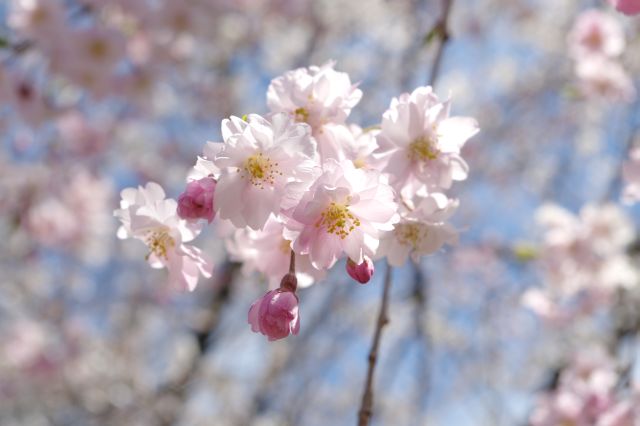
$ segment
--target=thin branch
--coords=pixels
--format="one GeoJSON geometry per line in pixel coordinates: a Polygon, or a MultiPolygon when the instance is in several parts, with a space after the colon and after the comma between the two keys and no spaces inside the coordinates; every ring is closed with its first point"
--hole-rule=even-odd
{"type": "Polygon", "coordinates": [[[443,0],[442,14],[432,30],[432,32],[437,38],[438,44],[434,61],[433,61],[428,84],[434,86],[439,74],[444,51],[446,45],[450,38],[448,23],[449,18],[453,2],[453,0],[443,0]]]}
{"type": "Polygon", "coordinates": [[[378,317],[371,347],[368,358],[368,369],[364,391],[358,417],[358,426],[368,426],[372,415],[373,399],[373,377],[376,365],[382,329],[389,322],[388,315],[389,292],[391,284],[391,277],[392,267],[387,265],[381,302],[378,317]]]}

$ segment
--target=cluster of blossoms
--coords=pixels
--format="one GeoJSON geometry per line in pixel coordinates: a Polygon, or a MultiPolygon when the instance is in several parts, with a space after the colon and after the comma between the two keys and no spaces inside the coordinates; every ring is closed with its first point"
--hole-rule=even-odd
{"type": "Polygon", "coordinates": [[[447,221],[459,204],[445,194],[453,182],[466,179],[469,168],[461,156],[463,145],[479,130],[476,121],[470,118],[450,117],[450,100],[441,101],[430,87],[422,87],[393,99],[379,126],[363,129],[346,121],[353,107],[360,101],[362,93],[346,74],[335,70],[333,61],[322,65],[290,71],[272,81],[267,91],[268,116],[250,115],[225,119],[222,123],[223,143],[208,142],[188,178],[187,188],[177,202],[165,199],[160,187],[150,182],[145,188],[123,190],[122,210],[116,213],[123,223],[120,235],[137,237],[149,245],[152,266],[167,266],[174,278],[189,277],[187,288],[193,288],[197,271],[208,277],[210,267],[196,248],[181,245],[183,241],[194,237],[204,221],[211,222],[215,214],[222,228],[227,228],[226,245],[232,259],[243,262],[245,272],[258,271],[269,279],[272,289],[251,307],[248,318],[253,330],[276,340],[299,332],[297,285],[304,286],[322,278],[340,259],[346,258],[346,272],[360,283],[368,282],[374,271],[373,261],[385,257],[390,265],[401,266],[410,256],[414,261],[457,241],[457,232],[447,221]]]}
{"type": "Polygon", "coordinates": [[[629,388],[620,386],[624,381],[617,369],[614,361],[603,349],[596,347],[579,353],[567,367],[561,371],[554,388],[541,395],[530,417],[530,425],[537,426],[575,425],[614,426],[634,426],[640,414],[640,384],[633,382],[629,388]]]}
{"type": "Polygon", "coordinates": [[[630,102],[635,98],[636,92],[631,78],[617,59],[624,51],[626,45],[624,31],[617,18],[597,9],[590,9],[581,13],[577,18],[568,36],[568,45],[569,53],[575,62],[575,72],[579,82],[579,87],[582,94],[588,97],[609,99],[613,101],[630,102]]]}
{"type": "Polygon", "coordinates": [[[576,315],[589,312],[602,303],[606,303],[618,288],[628,288],[638,284],[638,273],[626,251],[626,247],[631,243],[634,237],[634,225],[620,208],[613,204],[601,205],[588,205],[583,208],[578,216],[556,205],[547,204],[541,207],[537,213],[537,220],[544,233],[544,240],[539,259],[544,275],[545,287],[527,290],[524,297],[524,303],[544,318],[555,321],[566,320],[576,315]]]}

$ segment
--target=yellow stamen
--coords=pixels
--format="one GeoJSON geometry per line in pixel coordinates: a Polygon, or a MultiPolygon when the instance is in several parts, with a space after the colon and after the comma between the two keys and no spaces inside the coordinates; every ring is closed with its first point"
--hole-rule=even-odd
{"type": "Polygon", "coordinates": [[[252,184],[264,190],[265,184],[273,185],[277,176],[281,176],[284,174],[278,170],[279,163],[272,161],[261,153],[253,155],[246,160],[242,169],[244,173],[242,177],[247,177],[252,184]]]}
{"type": "Polygon", "coordinates": [[[361,221],[348,211],[349,204],[339,204],[332,201],[329,206],[324,210],[315,225],[317,228],[322,227],[326,227],[327,232],[338,236],[342,239],[346,238],[355,228],[361,225],[361,221]]]}
{"type": "Polygon", "coordinates": [[[169,234],[167,229],[160,228],[148,232],[148,233],[145,239],[150,251],[146,257],[147,261],[149,257],[152,253],[157,257],[161,258],[168,259],[168,249],[175,246],[175,241],[169,234]]]}
{"type": "Polygon", "coordinates": [[[394,232],[399,242],[405,245],[409,245],[413,248],[417,248],[418,244],[424,238],[424,234],[421,232],[422,230],[420,225],[415,223],[403,223],[396,226],[394,232]]]}
{"type": "Polygon", "coordinates": [[[416,161],[422,161],[433,160],[437,158],[439,154],[439,150],[435,146],[435,141],[428,137],[420,137],[415,140],[409,145],[408,156],[411,160],[416,161]]]}

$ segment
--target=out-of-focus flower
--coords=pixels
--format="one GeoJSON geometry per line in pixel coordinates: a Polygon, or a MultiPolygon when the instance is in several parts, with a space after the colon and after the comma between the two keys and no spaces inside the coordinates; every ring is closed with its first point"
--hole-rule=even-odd
{"type": "Polygon", "coordinates": [[[292,213],[292,218],[303,226],[300,230],[290,229],[295,253],[308,254],[313,265],[320,269],[331,267],[344,252],[355,262],[362,263],[364,256],[373,257],[378,247],[381,232],[391,230],[398,219],[396,214],[397,206],[394,200],[394,192],[378,172],[355,168],[351,161],[338,162],[334,160],[328,160],[324,165],[323,173],[304,195],[299,204],[292,213]]]}
{"type": "Polygon", "coordinates": [[[354,106],[359,102],[362,96],[362,91],[352,84],[348,74],[334,70],[335,61],[330,61],[322,66],[312,66],[308,68],[300,68],[287,72],[283,75],[272,80],[267,93],[267,104],[272,112],[286,112],[298,121],[308,123],[315,133],[321,130],[323,125],[330,123],[343,124],[354,106]]]}
{"type": "Polygon", "coordinates": [[[151,182],[144,187],[128,188],[122,191],[121,209],[114,211],[115,216],[123,223],[118,232],[119,238],[136,238],[144,242],[150,251],[146,258],[153,268],[167,268],[169,272],[169,281],[180,290],[193,290],[197,284],[199,274],[207,278],[211,277],[212,265],[199,249],[193,246],[182,244],[194,239],[199,232],[199,227],[181,219],[177,216],[177,204],[175,200],[165,198],[165,194],[163,190],[158,184],[151,182]]]}
{"type": "Polygon", "coordinates": [[[346,264],[346,270],[349,275],[355,280],[362,284],[368,283],[372,277],[374,273],[374,265],[372,261],[368,257],[364,257],[363,261],[359,264],[355,263],[351,258],[348,258],[346,264]]]}
{"type": "Polygon", "coordinates": [[[635,15],[640,13],[640,0],[609,0],[609,3],[613,5],[617,10],[627,15],[635,15]]]}
{"type": "Polygon", "coordinates": [[[579,80],[581,92],[587,97],[600,98],[604,98],[614,102],[631,102],[635,99],[636,91],[631,78],[621,65],[615,61],[601,57],[593,56],[580,61],[576,65],[576,74],[579,80]]]}
{"type": "Polygon", "coordinates": [[[214,163],[221,171],[215,193],[215,206],[221,218],[230,220],[238,228],[248,226],[254,229],[261,229],[270,216],[295,205],[295,200],[290,204],[294,187],[299,192],[298,183],[311,182],[313,169],[316,165],[316,146],[311,137],[309,125],[294,122],[285,114],[276,114],[269,120],[257,115],[250,115],[246,121],[234,116],[223,121],[222,130],[225,145],[216,157],[214,163]]]}
{"type": "Polygon", "coordinates": [[[422,199],[415,208],[408,209],[405,204],[401,209],[401,219],[390,232],[385,232],[381,238],[379,250],[376,257],[378,258],[386,256],[390,265],[395,266],[403,266],[409,255],[416,264],[422,256],[435,253],[446,244],[455,244],[458,240],[458,231],[446,221],[453,215],[459,204],[458,200],[452,200],[440,193],[433,193],[422,199]]]}
{"type": "Polygon", "coordinates": [[[558,382],[557,388],[541,395],[536,407],[533,411],[530,420],[532,426],[553,426],[562,424],[583,425],[632,425],[632,423],[612,423],[612,410],[616,410],[616,403],[615,386],[619,378],[613,361],[601,348],[597,347],[586,350],[575,357],[570,365],[561,372],[558,382]]]}
{"type": "Polygon", "coordinates": [[[260,333],[268,337],[269,341],[279,340],[288,336],[291,334],[296,335],[299,333],[300,325],[298,310],[298,298],[294,292],[283,288],[279,288],[268,292],[251,305],[248,315],[248,321],[251,326],[252,331],[260,333]]]}
{"type": "Polygon", "coordinates": [[[55,41],[55,36],[60,34],[64,29],[65,22],[63,6],[59,0],[13,0],[8,20],[10,26],[25,36],[30,38],[40,43],[45,43],[51,46],[55,41]]]}
{"type": "Polygon", "coordinates": [[[188,183],[186,189],[179,197],[177,211],[180,218],[193,220],[204,219],[211,223],[215,215],[214,204],[214,196],[216,185],[215,178],[206,177],[199,180],[195,180],[188,183]]]}
{"type": "Polygon", "coordinates": [[[640,201],[640,146],[630,150],[629,159],[623,166],[623,178],[626,183],[623,194],[623,200],[627,203],[631,204],[640,201]]]}
{"type": "Polygon", "coordinates": [[[450,101],[441,102],[433,92],[431,87],[419,87],[411,93],[405,93],[393,99],[389,108],[383,115],[381,130],[377,137],[379,148],[376,152],[385,162],[384,171],[390,175],[392,185],[406,197],[411,198],[417,192],[425,187],[431,190],[451,188],[452,181],[460,181],[466,179],[469,168],[460,155],[460,151],[469,138],[478,132],[478,124],[474,119],[466,117],[449,117],[450,101]]]}
{"type": "Polygon", "coordinates": [[[624,33],[622,28],[618,21],[614,18],[605,13],[595,9],[591,9],[581,13],[576,20],[573,27],[568,36],[569,52],[576,60],[581,60],[592,55],[603,56],[612,58],[618,56],[624,51],[625,45],[624,33]]]}
{"type": "MultiPolygon", "coordinates": [[[[232,236],[226,240],[226,247],[232,259],[243,263],[243,273],[247,274],[255,270],[265,275],[269,280],[270,288],[277,288],[282,276],[288,272],[291,250],[291,241],[285,238],[285,228],[283,222],[272,215],[266,223],[263,229],[258,231],[247,228],[235,230],[232,236]]],[[[307,287],[315,281],[322,280],[326,271],[317,269],[312,266],[308,255],[297,254],[295,262],[297,279],[301,287],[307,287]]],[[[288,219],[288,227],[300,227],[294,223],[292,219],[288,219]]]]}
{"type": "Polygon", "coordinates": [[[626,246],[634,239],[634,228],[631,221],[620,208],[612,204],[584,206],[578,217],[558,206],[546,204],[537,211],[536,218],[544,233],[543,247],[539,251],[539,260],[545,278],[544,299],[539,294],[534,298],[528,295],[524,302],[542,316],[547,318],[547,313],[554,313],[548,318],[553,320],[557,309],[562,309],[563,303],[571,302],[575,305],[567,308],[565,314],[572,316],[592,311],[596,307],[607,303],[614,289],[622,287],[630,287],[637,284],[638,273],[625,251],[626,246]]]}

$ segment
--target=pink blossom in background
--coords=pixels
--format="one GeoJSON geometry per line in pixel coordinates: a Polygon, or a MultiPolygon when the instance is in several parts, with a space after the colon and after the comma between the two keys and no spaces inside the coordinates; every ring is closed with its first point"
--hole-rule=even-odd
{"type": "MultiPolygon", "coordinates": [[[[248,227],[234,230],[231,236],[225,240],[226,246],[231,258],[243,263],[243,273],[248,274],[256,270],[265,275],[269,282],[270,288],[277,288],[283,276],[288,273],[291,253],[291,241],[287,238],[288,234],[282,221],[274,216],[270,216],[263,229],[258,231],[252,229],[248,227]]],[[[296,254],[296,274],[299,287],[306,287],[324,278],[326,274],[325,270],[316,269],[311,263],[308,255],[296,254]]],[[[301,224],[294,224],[292,219],[288,219],[288,227],[293,228],[299,228],[301,224]]]]}
{"type": "Polygon", "coordinates": [[[594,9],[590,9],[581,13],[576,20],[568,36],[569,51],[571,56],[576,60],[580,60],[592,55],[608,57],[612,58],[620,55],[624,51],[625,45],[624,31],[618,20],[604,12],[594,9]]]}
{"type": "Polygon", "coordinates": [[[349,258],[348,257],[346,264],[346,270],[349,275],[352,278],[362,284],[368,283],[372,277],[374,273],[374,265],[372,261],[368,257],[364,257],[364,259],[359,265],[349,258]]]}
{"type": "Polygon", "coordinates": [[[631,150],[629,154],[629,159],[623,164],[623,177],[625,184],[623,192],[623,199],[626,203],[631,204],[640,201],[640,146],[631,150]]]}
{"type": "Polygon", "coordinates": [[[214,196],[216,185],[215,179],[208,177],[192,181],[188,183],[184,193],[179,196],[177,211],[180,218],[193,220],[202,219],[206,219],[210,224],[215,216],[214,203],[214,196]]]}
{"type": "Polygon", "coordinates": [[[298,298],[294,292],[279,288],[279,289],[268,291],[264,296],[257,300],[251,305],[248,316],[248,321],[251,326],[252,331],[260,333],[268,337],[269,341],[279,340],[290,335],[298,335],[300,327],[300,321],[298,311],[298,298]]]}
{"type": "Polygon", "coordinates": [[[478,124],[474,119],[466,117],[449,117],[450,100],[441,102],[430,87],[421,87],[414,90],[411,94],[407,93],[393,99],[388,110],[384,113],[380,132],[377,136],[378,149],[375,153],[386,162],[383,171],[391,175],[391,184],[406,197],[410,198],[418,191],[424,188],[435,189],[449,189],[454,181],[461,181],[466,179],[469,167],[459,154],[466,141],[478,132],[478,124]]]}
{"type": "Polygon", "coordinates": [[[210,278],[213,266],[200,249],[182,243],[192,241],[200,233],[200,225],[181,220],[177,215],[177,204],[175,200],[165,198],[164,190],[156,183],[150,182],[145,187],[127,188],[122,191],[121,209],[115,211],[114,215],[121,221],[122,225],[118,231],[118,238],[135,238],[143,241],[149,248],[147,259],[152,268],[168,268],[170,283],[178,289],[191,291],[195,289],[200,275],[206,278],[210,278]]]}
{"type": "Polygon", "coordinates": [[[297,253],[308,254],[313,265],[319,269],[330,268],[344,253],[357,263],[362,263],[364,256],[373,257],[377,250],[381,233],[393,229],[393,223],[398,220],[396,214],[397,206],[394,200],[394,192],[378,172],[355,168],[351,161],[339,162],[329,159],[323,166],[323,173],[303,196],[298,206],[293,210],[291,217],[303,226],[300,231],[292,229],[293,250],[297,253]]]}
{"type": "Polygon", "coordinates": [[[217,154],[213,164],[221,170],[215,193],[215,207],[221,218],[230,220],[235,226],[241,228],[247,226],[257,230],[262,228],[271,214],[278,214],[281,209],[285,209],[297,183],[310,182],[316,162],[316,146],[311,137],[309,126],[303,123],[296,123],[285,114],[275,114],[269,120],[253,114],[245,121],[237,117],[232,117],[223,121],[222,131],[225,142],[223,149],[217,154]]]}
{"type": "Polygon", "coordinates": [[[603,98],[613,102],[621,102],[630,103],[636,98],[636,90],[634,86],[633,81],[626,71],[618,62],[608,59],[600,57],[590,57],[580,61],[576,65],[576,72],[579,82],[579,87],[583,95],[589,98],[603,98]]]}
{"type": "Polygon", "coordinates": [[[609,3],[615,7],[619,11],[627,15],[635,15],[640,13],[640,0],[609,0],[609,3]]]}

